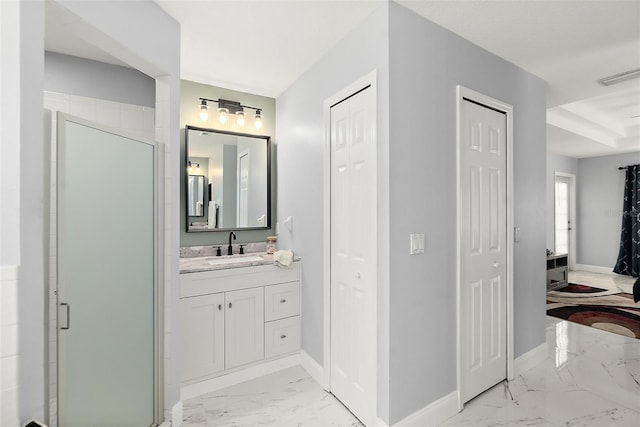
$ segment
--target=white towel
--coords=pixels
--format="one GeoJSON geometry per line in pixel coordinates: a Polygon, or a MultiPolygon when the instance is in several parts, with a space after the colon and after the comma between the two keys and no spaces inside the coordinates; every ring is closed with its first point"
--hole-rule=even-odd
{"type": "Polygon", "coordinates": [[[293,260],[293,252],[290,250],[278,250],[273,254],[274,260],[274,264],[280,267],[285,268],[290,268],[293,260]]]}
{"type": "Polygon", "coordinates": [[[211,229],[215,228],[215,202],[211,201],[209,201],[208,206],[208,221],[207,226],[210,230],[211,229]]]}

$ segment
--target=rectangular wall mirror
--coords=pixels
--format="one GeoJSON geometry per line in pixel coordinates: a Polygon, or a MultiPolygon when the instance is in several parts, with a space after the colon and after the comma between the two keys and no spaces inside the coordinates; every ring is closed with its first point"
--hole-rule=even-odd
{"type": "Polygon", "coordinates": [[[271,225],[271,182],[270,137],[221,131],[190,126],[185,127],[186,168],[186,192],[187,232],[219,231],[245,229],[268,229],[271,225]]]}

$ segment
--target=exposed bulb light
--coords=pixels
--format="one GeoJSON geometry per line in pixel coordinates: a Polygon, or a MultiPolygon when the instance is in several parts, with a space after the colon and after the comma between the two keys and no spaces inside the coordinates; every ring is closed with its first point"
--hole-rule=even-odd
{"type": "Polygon", "coordinates": [[[244,111],[238,111],[237,113],[236,111],[237,120],[237,126],[240,127],[244,127],[245,123],[245,118],[244,111]]]}
{"type": "Polygon", "coordinates": [[[208,109],[206,100],[202,99],[201,101],[200,110],[200,120],[204,122],[206,122],[208,119],[208,109]]]}
{"type": "Polygon", "coordinates": [[[229,110],[226,108],[219,108],[219,122],[224,125],[225,124],[227,123],[228,119],[228,114],[229,110]]]}
{"type": "Polygon", "coordinates": [[[256,129],[261,129],[262,125],[262,119],[261,110],[259,109],[257,109],[255,114],[255,118],[254,125],[256,129]]]}

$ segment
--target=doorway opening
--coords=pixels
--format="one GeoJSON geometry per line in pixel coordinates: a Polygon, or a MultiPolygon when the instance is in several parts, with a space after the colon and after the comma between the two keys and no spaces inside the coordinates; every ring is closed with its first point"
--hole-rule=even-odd
{"type": "Polygon", "coordinates": [[[554,197],[554,250],[556,254],[568,254],[568,266],[570,270],[575,270],[575,260],[576,236],[575,232],[576,222],[576,208],[575,187],[576,175],[559,172],[555,172],[554,197]]]}

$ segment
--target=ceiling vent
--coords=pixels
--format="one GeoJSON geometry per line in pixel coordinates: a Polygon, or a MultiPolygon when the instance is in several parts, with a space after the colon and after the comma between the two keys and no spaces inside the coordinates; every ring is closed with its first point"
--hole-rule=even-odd
{"type": "Polygon", "coordinates": [[[631,79],[640,77],[640,68],[636,69],[617,74],[603,78],[598,80],[599,83],[605,86],[609,86],[626,81],[631,79]]]}

